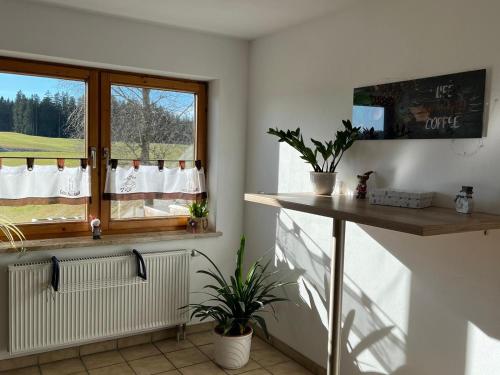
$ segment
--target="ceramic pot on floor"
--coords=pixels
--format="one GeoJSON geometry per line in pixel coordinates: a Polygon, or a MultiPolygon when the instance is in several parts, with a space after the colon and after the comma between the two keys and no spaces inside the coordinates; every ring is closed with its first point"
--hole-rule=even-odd
{"type": "Polygon", "coordinates": [[[214,340],[215,362],[222,367],[228,369],[239,369],[247,364],[249,360],[250,352],[253,331],[250,327],[249,333],[239,336],[223,336],[215,330],[213,332],[214,336],[214,340]]]}

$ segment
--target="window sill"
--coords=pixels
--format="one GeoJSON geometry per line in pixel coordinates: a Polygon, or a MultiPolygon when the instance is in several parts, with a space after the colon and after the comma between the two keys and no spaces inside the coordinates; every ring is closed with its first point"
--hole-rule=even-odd
{"type": "MultiPolygon", "coordinates": [[[[120,234],[110,235],[103,235],[100,240],[93,240],[90,236],[33,240],[24,241],[24,246],[27,251],[51,250],[103,246],[116,245],[133,243],[134,244],[192,239],[218,237],[222,236],[222,232],[215,231],[211,231],[203,233],[193,234],[179,229],[179,231],[148,233],[120,234]]],[[[0,253],[12,253],[18,251],[10,248],[10,244],[4,242],[0,244],[0,253]]]]}

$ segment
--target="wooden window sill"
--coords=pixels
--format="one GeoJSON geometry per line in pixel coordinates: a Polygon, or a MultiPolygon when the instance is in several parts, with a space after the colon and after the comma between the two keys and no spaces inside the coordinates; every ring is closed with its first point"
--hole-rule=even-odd
{"type": "MultiPolygon", "coordinates": [[[[103,235],[100,240],[93,240],[90,236],[80,237],[73,237],[46,239],[32,240],[24,241],[24,246],[27,251],[53,250],[114,245],[129,244],[151,243],[156,242],[180,240],[217,237],[222,236],[222,232],[214,231],[210,231],[196,234],[188,233],[183,229],[178,231],[147,233],[121,234],[107,235],[103,235]]],[[[0,253],[12,253],[18,251],[10,248],[10,244],[3,241],[0,245],[0,253]]]]}

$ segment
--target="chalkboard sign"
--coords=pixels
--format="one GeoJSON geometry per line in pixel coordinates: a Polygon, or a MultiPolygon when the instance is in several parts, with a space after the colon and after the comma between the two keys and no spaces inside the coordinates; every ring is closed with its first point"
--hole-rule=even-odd
{"type": "Polygon", "coordinates": [[[362,128],[361,139],[420,139],[443,138],[482,138],[486,70],[481,70],[433,77],[408,81],[363,87],[354,89],[353,124],[362,128]]]}

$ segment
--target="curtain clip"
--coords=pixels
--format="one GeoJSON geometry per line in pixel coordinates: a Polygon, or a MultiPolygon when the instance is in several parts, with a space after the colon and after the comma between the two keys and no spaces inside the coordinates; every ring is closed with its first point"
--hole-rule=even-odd
{"type": "Polygon", "coordinates": [[[195,163],[195,167],[198,169],[196,170],[200,170],[202,166],[202,164],[201,160],[196,160],[195,163]]]}
{"type": "Polygon", "coordinates": [[[135,170],[138,170],[140,166],[140,160],[133,160],[132,164],[135,170]]]}
{"type": "Polygon", "coordinates": [[[80,165],[83,170],[86,170],[89,162],[89,160],[85,158],[82,158],[80,161],[80,165]]]}
{"type": "Polygon", "coordinates": [[[34,158],[32,157],[28,157],[27,159],[26,157],[27,169],[30,171],[32,171],[34,167],[34,158]]]}
{"type": "Polygon", "coordinates": [[[111,168],[112,170],[116,170],[118,164],[118,160],[116,159],[110,159],[111,168]]]}
{"type": "Polygon", "coordinates": [[[185,160],[179,160],[179,168],[182,170],[186,169],[185,168],[185,160]]]}
{"type": "Polygon", "coordinates": [[[57,166],[59,171],[63,171],[65,163],[65,159],[61,158],[57,158],[57,166]]]}
{"type": "Polygon", "coordinates": [[[164,162],[166,161],[162,160],[158,160],[158,168],[161,173],[164,169],[164,162]]]}

